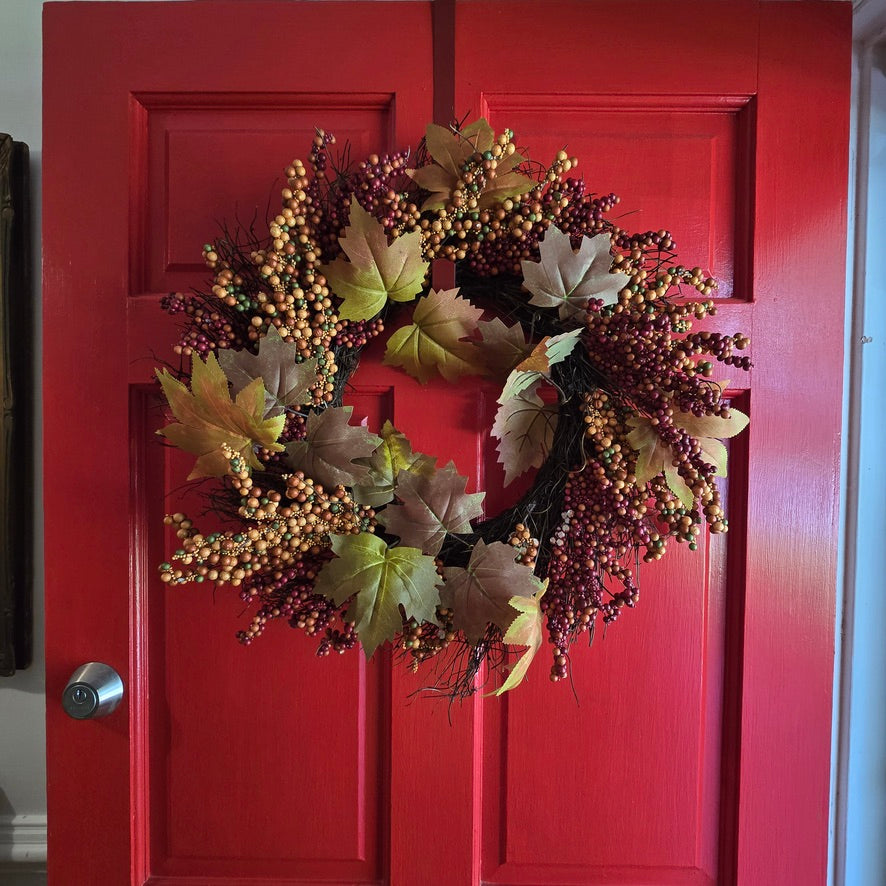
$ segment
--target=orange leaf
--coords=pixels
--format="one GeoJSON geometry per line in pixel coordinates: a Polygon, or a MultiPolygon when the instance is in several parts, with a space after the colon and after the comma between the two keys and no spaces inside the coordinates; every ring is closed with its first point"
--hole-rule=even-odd
{"type": "Polygon", "coordinates": [[[283,429],[284,415],[264,420],[265,391],[260,378],[256,379],[244,388],[233,402],[230,397],[227,378],[218,363],[214,354],[210,353],[204,363],[197,355],[192,360],[191,391],[165,370],[156,372],[172,412],[178,421],[158,431],[177,447],[199,457],[187,479],[194,479],[207,476],[222,476],[228,472],[230,457],[224,453],[224,446],[240,454],[253,469],[261,467],[254,450],[257,445],[273,451],[282,451],[283,447],[276,441],[283,429]]]}

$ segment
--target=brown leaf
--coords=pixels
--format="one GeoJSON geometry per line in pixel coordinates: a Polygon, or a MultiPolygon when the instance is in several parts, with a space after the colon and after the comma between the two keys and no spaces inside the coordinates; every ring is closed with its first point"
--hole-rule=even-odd
{"type": "Polygon", "coordinates": [[[613,304],[617,301],[618,293],[629,281],[628,275],[621,272],[609,273],[613,263],[610,252],[611,240],[608,234],[599,234],[593,237],[583,236],[579,251],[573,251],[570,237],[551,224],[539,245],[540,262],[525,260],[521,262],[524,278],[524,288],[533,294],[529,304],[545,307],[558,307],[560,320],[574,319],[579,322],[584,318],[588,299],[600,299],[604,304],[613,304]]]}
{"type": "Polygon", "coordinates": [[[515,597],[530,597],[543,589],[542,583],[527,566],[515,562],[516,553],[513,547],[501,542],[485,543],[481,538],[474,547],[467,568],[447,567],[443,569],[445,583],[440,595],[442,605],[453,610],[453,625],[464,634],[469,642],[476,643],[483,637],[489,623],[497,625],[504,633],[518,614],[510,601],[515,597]]]}
{"type": "Polygon", "coordinates": [[[529,387],[504,400],[499,407],[492,429],[492,435],[498,438],[499,462],[505,467],[505,485],[530,468],[540,466],[550,451],[558,418],[558,404],[545,404],[537,393],[542,380],[536,379],[529,387]]]}
{"type": "Polygon", "coordinates": [[[267,334],[259,340],[257,355],[245,350],[236,351],[224,348],[218,352],[218,360],[236,394],[257,378],[261,379],[266,393],[265,416],[281,415],[286,407],[302,405],[310,401],[309,389],[317,383],[317,360],[313,358],[302,362],[296,362],[299,351],[295,343],[284,341],[276,327],[271,326],[267,334]]]}
{"type": "Polygon", "coordinates": [[[368,432],[364,426],[352,426],[347,423],[354,408],[350,406],[342,407],[329,407],[320,412],[311,412],[306,423],[306,436],[304,440],[292,442],[286,445],[287,463],[295,470],[300,470],[330,491],[337,485],[351,486],[369,480],[369,468],[364,465],[355,463],[355,459],[370,457],[380,442],[380,438],[368,432]]]}
{"type": "Polygon", "coordinates": [[[533,347],[526,341],[522,325],[518,322],[508,327],[500,318],[496,317],[488,321],[480,320],[477,327],[482,339],[471,343],[479,350],[483,361],[490,374],[502,377],[506,376],[525,358],[533,347]]]}
{"type": "Polygon", "coordinates": [[[482,503],[485,493],[466,494],[465,490],[467,478],[458,474],[452,462],[427,477],[401,471],[397,481],[396,496],[401,503],[390,505],[377,516],[389,533],[399,536],[403,544],[420,548],[426,554],[435,555],[439,552],[448,533],[458,534],[471,531],[470,520],[482,515],[482,503]]]}
{"type": "MultiPolygon", "coordinates": [[[[485,118],[481,118],[457,133],[436,124],[429,124],[426,131],[426,146],[435,163],[407,171],[419,187],[430,192],[422,207],[422,211],[443,208],[450,199],[462,173],[462,168],[475,152],[484,153],[491,150],[495,143],[495,135],[485,118]]],[[[515,170],[526,159],[515,152],[498,158],[495,175],[489,178],[485,187],[478,195],[478,208],[487,209],[510,197],[516,197],[529,191],[536,183],[515,170]]]]}

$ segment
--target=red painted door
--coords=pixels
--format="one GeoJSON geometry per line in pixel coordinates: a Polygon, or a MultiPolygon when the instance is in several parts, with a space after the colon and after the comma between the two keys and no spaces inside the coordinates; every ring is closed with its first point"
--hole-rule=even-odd
{"type": "MultiPolygon", "coordinates": [[[[813,884],[825,882],[840,401],[849,33],[849,4],[545,3],[457,4],[454,67],[448,29],[425,3],[206,3],[195,4],[48,4],[45,41],[44,226],[46,573],[50,883],[55,884],[476,884],[813,884]],[[574,686],[549,684],[540,662],[526,684],[503,700],[476,698],[459,707],[409,697],[421,684],[386,654],[317,659],[307,638],[278,626],[246,650],[232,640],[244,617],[235,595],[162,587],[155,574],[170,542],[160,524],[187,470],[152,434],[161,419],[150,370],[175,340],[174,324],[158,309],[160,295],[202,283],[200,248],[221,221],[263,219],[279,188],[273,177],[308,148],[315,124],[351,141],[354,156],[416,143],[432,113],[436,101],[510,127],[541,161],[566,144],[594,189],[620,193],[633,230],[671,228],[686,259],[710,267],[723,282],[712,328],[752,335],[754,370],[734,383],[733,396],[752,416],[751,433],[732,447],[727,494],[731,532],[642,571],[642,604],[573,661],[574,686]],[[70,721],[58,702],[69,673],[88,659],[106,661],[124,675],[128,704],[103,721],[70,721]]],[[[494,405],[467,388],[434,388],[434,423],[419,385],[367,358],[355,379],[354,405],[374,422],[390,416],[420,447],[454,459],[476,486],[495,484],[493,457],[476,455],[494,405]]]]}

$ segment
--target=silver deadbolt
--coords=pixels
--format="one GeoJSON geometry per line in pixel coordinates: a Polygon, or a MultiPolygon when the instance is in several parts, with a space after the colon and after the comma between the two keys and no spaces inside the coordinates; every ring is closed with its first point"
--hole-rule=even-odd
{"type": "Polygon", "coordinates": [[[67,714],[76,719],[98,718],[106,716],[116,709],[125,693],[122,680],[118,673],[110,666],[99,662],[89,662],[78,668],[72,675],[63,693],[62,702],[63,708],[67,714]]]}

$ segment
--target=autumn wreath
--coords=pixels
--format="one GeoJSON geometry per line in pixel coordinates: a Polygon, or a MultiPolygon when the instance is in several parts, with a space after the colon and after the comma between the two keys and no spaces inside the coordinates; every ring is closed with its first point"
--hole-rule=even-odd
{"type": "Polygon", "coordinates": [[[638,561],[660,559],[670,538],[695,548],[704,522],[716,533],[728,528],[714,478],[727,472],[724,439],[741,431],[748,418],[724,402],[724,385],[711,381],[712,359],[746,370],[745,336],[691,331],[691,320],[714,313],[714,279],[678,263],[668,231],[630,234],[606,218],[618,198],[591,194],[582,180],[569,175],[578,162],[561,151],[548,168],[532,164],[515,149],[512,131],[496,135],[483,118],[465,127],[430,125],[415,158],[405,151],[352,164],[330,152],[331,136],[318,131],[308,165],[294,161],[268,236],[227,232],[203,250],[214,277],[209,292],[169,295],[164,307],[185,320],[177,352],[191,363],[157,372],[174,420],[160,431],[169,442],[198,457],[188,479],[218,478],[205,489],[212,509],[232,528],[204,534],[182,513],[167,516],[181,543],[160,574],[171,585],[204,581],[234,586],[255,613],[239,637],[247,645],[278,617],[318,638],[320,655],[361,645],[368,657],[385,641],[394,641],[414,667],[427,659],[446,662],[436,678],[451,695],[469,694],[481,684],[481,665],[500,693],[520,683],[546,632],[553,649],[552,680],[567,676],[570,644],[600,619],[609,622],[638,601],[638,561]],[[413,449],[403,429],[356,424],[342,397],[364,346],[379,334],[398,304],[413,303],[411,320],[387,339],[384,361],[419,379],[485,376],[501,381],[497,415],[491,430],[507,480],[537,468],[530,489],[508,511],[483,519],[483,492],[469,494],[456,466],[413,449]],[[455,262],[457,289],[435,291],[428,282],[432,259],[455,262]],[[692,289],[699,300],[684,300],[681,289],[692,289]]]}

